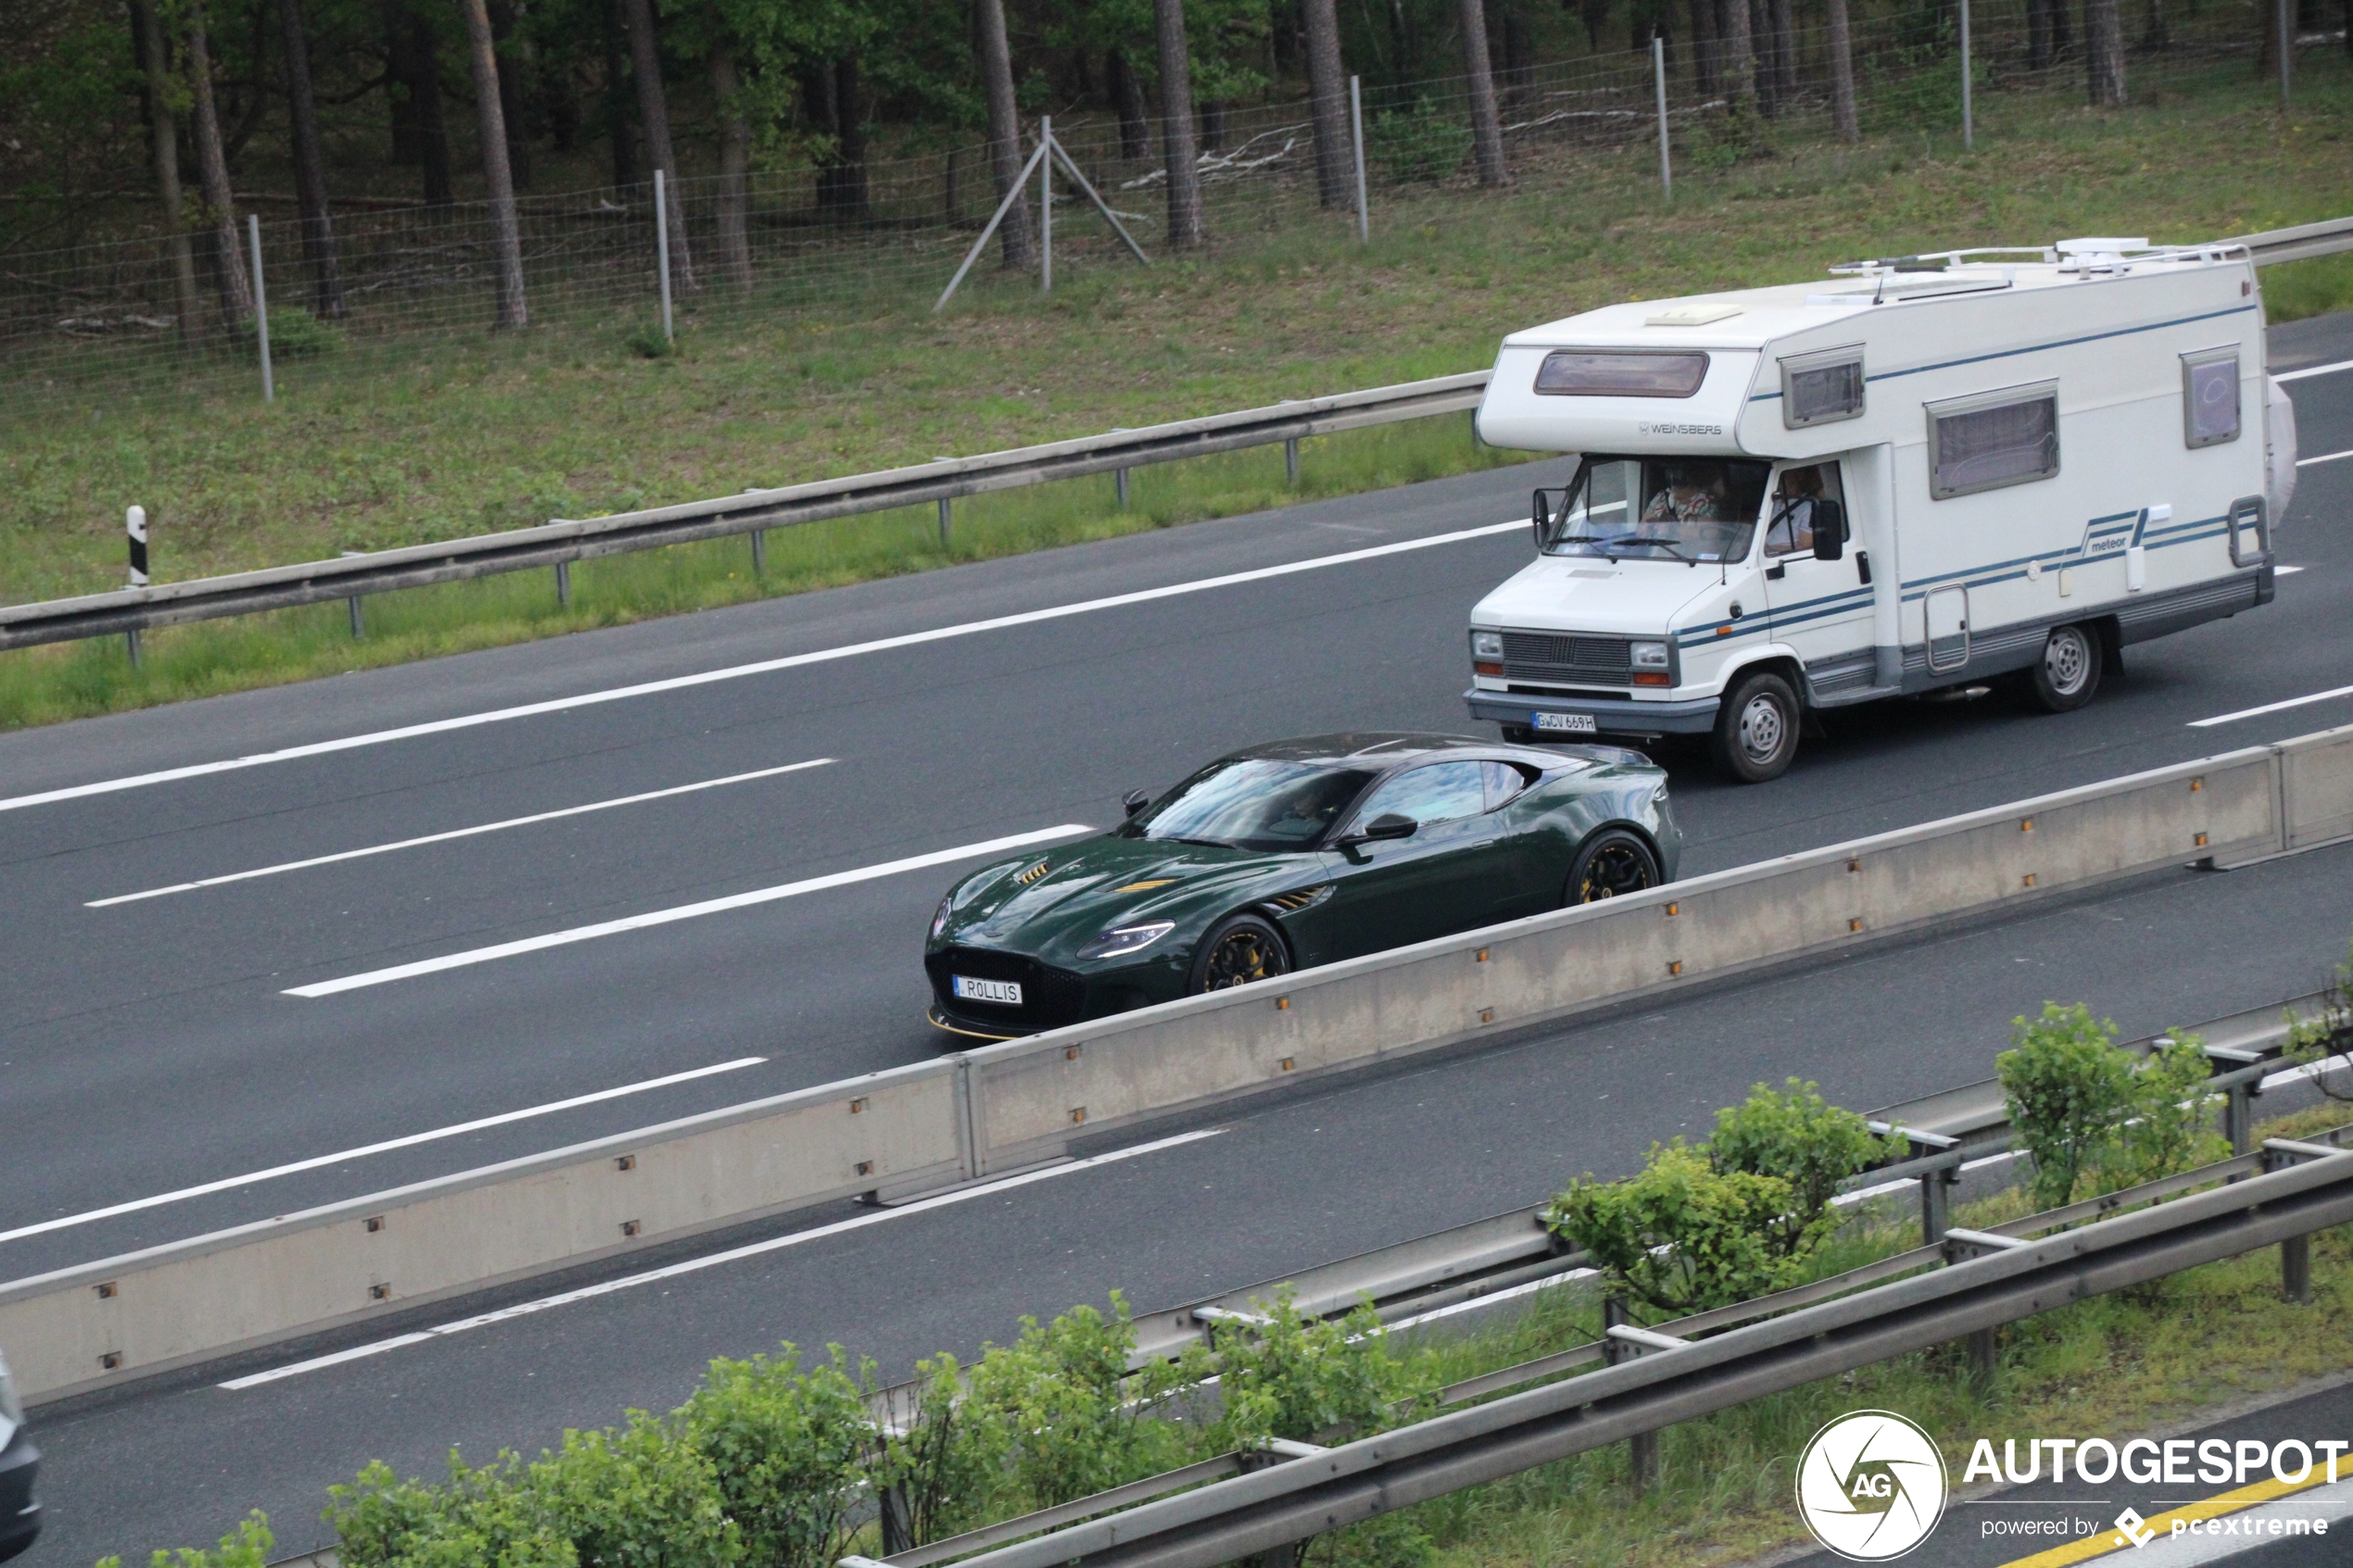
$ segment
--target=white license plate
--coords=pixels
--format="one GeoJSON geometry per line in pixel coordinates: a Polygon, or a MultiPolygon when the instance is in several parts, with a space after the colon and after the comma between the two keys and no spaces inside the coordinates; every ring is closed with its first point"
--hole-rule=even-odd
{"type": "Polygon", "coordinates": [[[1597,734],[1596,720],[1592,714],[1550,712],[1538,712],[1533,715],[1533,728],[1542,731],[1586,734],[1597,734]]]}
{"type": "Polygon", "coordinates": [[[954,974],[951,978],[951,992],[957,998],[1020,1007],[1023,1002],[1022,985],[1017,982],[974,978],[954,974]]]}

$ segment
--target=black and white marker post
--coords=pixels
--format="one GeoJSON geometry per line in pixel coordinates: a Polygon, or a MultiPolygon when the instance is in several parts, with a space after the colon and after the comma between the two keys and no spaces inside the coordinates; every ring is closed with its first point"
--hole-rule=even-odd
{"type": "MultiPolygon", "coordinates": [[[[142,506],[129,506],[126,512],[129,560],[128,583],[131,587],[139,588],[149,584],[146,515],[142,506]]],[[[134,626],[126,633],[130,659],[135,668],[141,663],[140,634],[134,626]]]]}

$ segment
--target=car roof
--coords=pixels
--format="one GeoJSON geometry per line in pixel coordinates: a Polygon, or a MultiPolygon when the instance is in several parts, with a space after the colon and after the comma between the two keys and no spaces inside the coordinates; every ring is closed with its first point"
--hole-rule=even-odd
{"type": "Polygon", "coordinates": [[[1388,770],[1413,761],[1456,753],[1478,758],[1513,758],[1555,767],[1565,759],[1560,755],[1470,736],[1428,733],[1396,732],[1345,732],[1278,740],[1241,748],[1228,754],[1233,757],[1388,770]]]}

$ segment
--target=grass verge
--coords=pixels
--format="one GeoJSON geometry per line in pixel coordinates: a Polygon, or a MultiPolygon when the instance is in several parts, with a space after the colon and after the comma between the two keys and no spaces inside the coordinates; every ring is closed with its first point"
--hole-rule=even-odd
{"type": "MultiPolygon", "coordinates": [[[[1615,300],[1787,281],[1856,256],[2113,232],[2196,240],[2337,215],[2353,203],[2353,74],[2333,56],[2302,77],[2292,114],[2235,67],[2122,111],[2093,112],[2058,94],[1986,98],[1975,152],[1890,119],[1857,146],[1796,144],[1766,157],[1687,146],[1672,209],[1661,209],[1648,150],[1532,152],[1508,194],[1411,187],[1385,197],[1372,245],[1357,248],[1336,219],[1234,240],[1210,257],[1137,270],[1080,264],[1042,297],[1019,279],[988,278],[941,317],[902,295],[689,310],[677,354],[645,357],[635,318],[567,321],[512,337],[352,346],[334,367],[290,368],[276,406],[236,397],[117,406],[72,383],[0,429],[0,599],[18,602],[100,590],[120,582],[123,505],[148,508],[158,578],[180,579],[807,480],[1479,367],[1505,332],[1615,300]]],[[[132,676],[118,646],[0,655],[0,727],[12,727],[500,643],[1250,509],[1285,500],[1277,455],[1249,454],[1139,472],[1141,511],[1118,514],[1106,480],[1016,492],[967,507],[954,552],[940,552],[927,516],[901,513],[774,535],[770,577],[749,581],[742,546],[693,547],[579,571],[606,584],[558,614],[542,581],[467,584],[375,600],[367,642],[351,646],[337,608],[151,636],[149,672],[132,676]]],[[[1449,420],[1325,443],[1310,455],[1306,494],[1346,494],[1499,461],[1449,420]]],[[[2353,259],[2336,257],[2271,269],[2265,289],[2275,320],[2353,304],[2353,259]]]]}

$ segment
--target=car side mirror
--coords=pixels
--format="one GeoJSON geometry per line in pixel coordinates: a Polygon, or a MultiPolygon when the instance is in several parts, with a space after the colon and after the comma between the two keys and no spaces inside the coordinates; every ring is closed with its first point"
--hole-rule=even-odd
{"type": "Polygon", "coordinates": [[[1418,830],[1417,821],[1398,813],[1385,813],[1365,823],[1351,838],[1356,841],[1379,841],[1401,840],[1413,836],[1418,830]]]}
{"type": "Polygon", "coordinates": [[[1121,802],[1126,818],[1131,820],[1143,811],[1150,803],[1150,797],[1143,790],[1131,790],[1122,797],[1121,802]]]}
{"type": "Polygon", "coordinates": [[[1834,561],[1842,558],[1848,527],[1842,508],[1831,501],[1816,503],[1812,532],[1814,558],[1819,560],[1834,561]]]}
{"type": "Polygon", "coordinates": [[[1551,519],[1545,490],[1540,487],[1534,490],[1531,502],[1531,517],[1535,546],[1541,553],[1544,546],[1551,519]]]}

